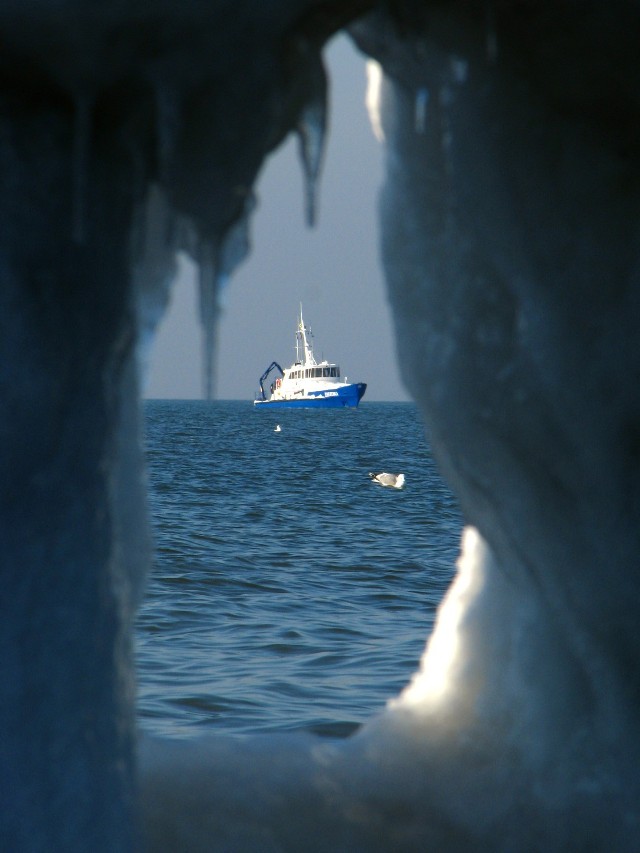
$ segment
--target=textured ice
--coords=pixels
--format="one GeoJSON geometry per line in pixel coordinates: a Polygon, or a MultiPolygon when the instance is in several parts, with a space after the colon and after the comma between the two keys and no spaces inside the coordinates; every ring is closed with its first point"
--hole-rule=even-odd
{"type": "MultiPolygon", "coordinates": [[[[322,111],[316,79],[321,41],[350,19],[340,5],[299,0],[195,4],[8,1],[0,8],[4,73],[0,82],[0,343],[3,557],[0,639],[4,653],[0,700],[0,761],[4,780],[0,835],[6,850],[134,850],[137,821],[152,850],[316,851],[633,850],[640,830],[638,576],[640,493],[638,425],[639,256],[637,3],[624,0],[578,8],[572,3],[434,4],[381,4],[351,32],[383,71],[371,87],[376,127],[386,141],[387,179],[381,198],[382,254],[403,374],[428,425],[430,442],[469,522],[458,569],[417,674],[405,691],[353,737],[340,741],[294,736],[142,743],[135,780],[131,626],[148,556],[137,403],[136,349],[159,315],[178,248],[201,262],[203,318],[212,331],[220,281],[243,254],[243,232],[233,233],[265,156],[291,131],[302,133],[310,218],[322,146],[322,111]],[[431,91],[428,120],[416,123],[416,91],[431,91]],[[158,80],[170,80],[177,95],[158,94],[158,80]]],[[[205,344],[212,362],[214,331],[205,344]]]]}

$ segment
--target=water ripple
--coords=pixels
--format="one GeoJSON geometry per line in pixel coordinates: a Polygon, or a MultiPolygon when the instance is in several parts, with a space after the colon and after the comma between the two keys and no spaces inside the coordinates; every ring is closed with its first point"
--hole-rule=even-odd
{"type": "Polygon", "coordinates": [[[438,604],[452,576],[462,522],[456,503],[436,472],[415,408],[409,404],[364,404],[357,410],[326,412],[278,412],[283,431],[274,438],[275,420],[270,413],[254,412],[249,404],[151,401],[145,407],[152,526],[155,538],[155,562],[137,626],[140,725],[156,734],[186,737],[206,729],[239,732],[306,730],[333,736],[346,736],[404,686],[417,665],[438,604]],[[372,485],[366,472],[377,469],[404,471],[407,485],[401,492],[372,485]]]}

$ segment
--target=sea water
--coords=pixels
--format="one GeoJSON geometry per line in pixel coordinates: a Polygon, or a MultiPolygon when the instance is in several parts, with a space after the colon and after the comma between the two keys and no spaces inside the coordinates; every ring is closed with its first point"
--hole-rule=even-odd
{"type": "Polygon", "coordinates": [[[463,521],[455,501],[437,472],[416,407],[409,403],[362,403],[358,409],[255,411],[250,402],[146,401],[144,411],[151,522],[155,541],[154,563],[137,621],[138,713],[144,731],[174,738],[214,732],[237,733],[301,730],[340,736],[349,734],[399,692],[415,672],[437,609],[454,573],[463,521]],[[386,489],[369,481],[368,471],[404,472],[407,481],[403,490],[386,489]]]}

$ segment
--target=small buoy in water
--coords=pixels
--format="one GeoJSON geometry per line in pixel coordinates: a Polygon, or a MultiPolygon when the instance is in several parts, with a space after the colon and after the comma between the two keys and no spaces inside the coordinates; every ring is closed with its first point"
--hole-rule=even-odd
{"type": "Polygon", "coordinates": [[[403,489],[405,481],[405,476],[403,473],[395,474],[383,472],[375,473],[369,472],[369,478],[374,482],[387,487],[398,489],[403,489]]]}
{"type": "Polygon", "coordinates": [[[279,424],[277,424],[274,430],[274,432],[281,432],[281,428],[279,424]]]}

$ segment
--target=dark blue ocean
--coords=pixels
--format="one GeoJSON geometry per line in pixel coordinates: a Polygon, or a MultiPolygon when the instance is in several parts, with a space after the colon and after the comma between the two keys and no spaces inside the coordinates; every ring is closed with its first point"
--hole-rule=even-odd
{"type": "Polygon", "coordinates": [[[399,692],[416,669],[437,608],[453,574],[463,522],[455,501],[437,473],[415,405],[408,403],[364,403],[356,410],[255,411],[248,402],[147,401],[144,407],[151,521],[155,540],[154,563],[136,628],[140,724],[149,733],[180,737],[213,732],[235,733],[298,730],[345,736],[399,692]],[[379,470],[405,473],[407,486],[400,492],[372,484],[366,473],[379,470]]]}

